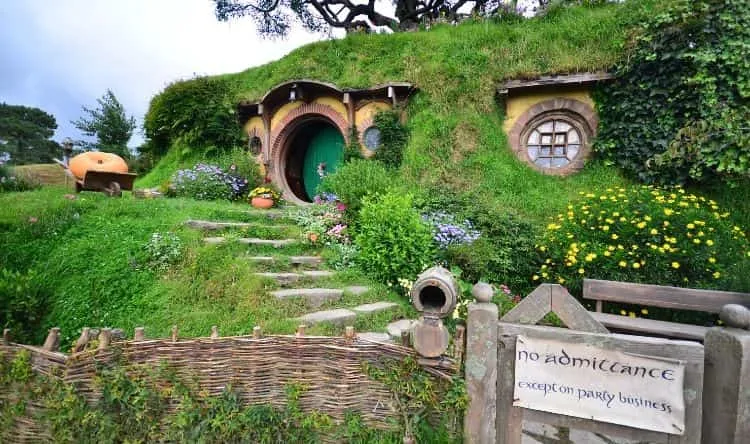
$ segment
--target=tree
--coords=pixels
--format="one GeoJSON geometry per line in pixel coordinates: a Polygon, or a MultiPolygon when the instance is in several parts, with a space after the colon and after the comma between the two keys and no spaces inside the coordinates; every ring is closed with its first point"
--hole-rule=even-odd
{"type": "Polygon", "coordinates": [[[7,152],[10,157],[10,162],[14,164],[43,163],[50,163],[55,156],[60,155],[60,148],[58,144],[50,139],[53,135],[57,125],[55,118],[41,109],[30,107],[0,103],[0,154],[7,152]]]}
{"type": "Polygon", "coordinates": [[[131,137],[136,125],[135,118],[126,116],[123,105],[119,102],[112,91],[108,89],[104,95],[97,100],[99,107],[95,109],[91,109],[84,106],[83,110],[88,116],[70,122],[86,136],[96,137],[96,143],[81,141],[76,143],[87,149],[97,149],[118,154],[126,157],[130,155],[127,147],[127,143],[131,137]]]}
{"type": "Polygon", "coordinates": [[[394,0],[395,9],[392,15],[376,9],[383,6],[383,2],[376,4],[375,0],[214,0],[216,18],[221,21],[247,16],[251,17],[257,24],[259,34],[263,36],[283,36],[287,35],[295,18],[305,29],[315,32],[329,28],[340,28],[350,31],[361,29],[373,31],[379,27],[386,26],[394,30],[412,28],[422,20],[443,17],[450,20],[457,20],[461,15],[461,11],[470,11],[475,14],[490,15],[509,8],[515,9],[516,1],[492,0],[394,0]]]}

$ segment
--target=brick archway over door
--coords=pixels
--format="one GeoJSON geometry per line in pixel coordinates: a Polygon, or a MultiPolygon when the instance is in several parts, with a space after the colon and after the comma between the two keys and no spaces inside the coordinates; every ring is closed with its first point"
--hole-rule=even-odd
{"type": "Polygon", "coordinates": [[[300,203],[304,202],[295,195],[290,188],[285,176],[285,170],[287,150],[298,129],[306,123],[317,120],[329,123],[341,132],[345,143],[349,143],[350,126],[345,118],[330,106],[316,103],[307,103],[296,108],[283,118],[272,133],[272,141],[270,156],[273,181],[281,188],[285,198],[293,202],[300,203]]]}

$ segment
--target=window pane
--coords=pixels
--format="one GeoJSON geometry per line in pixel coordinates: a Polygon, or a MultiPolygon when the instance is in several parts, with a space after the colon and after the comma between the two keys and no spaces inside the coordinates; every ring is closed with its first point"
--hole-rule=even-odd
{"type": "Polygon", "coordinates": [[[580,142],[580,140],[578,132],[574,129],[571,129],[568,133],[568,143],[575,144],[581,143],[580,142]]]}
{"type": "Polygon", "coordinates": [[[571,127],[569,124],[564,121],[558,120],[556,121],[555,122],[555,132],[567,132],[571,127]]]}
{"type": "Polygon", "coordinates": [[[527,145],[538,145],[539,141],[540,135],[538,131],[533,131],[530,135],[527,142],[527,145]]]}
{"type": "Polygon", "coordinates": [[[580,145],[574,145],[572,144],[567,146],[567,158],[571,160],[575,158],[579,151],[580,145]]]}
{"type": "Polygon", "coordinates": [[[548,132],[548,133],[553,131],[553,121],[547,121],[538,126],[538,131],[545,133],[543,132],[548,132]]]}
{"type": "Polygon", "coordinates": [[[529,146],[528,149],[528,153],[530,160],[535,161],[539,154],[539,147],[537,146],[529,146]]]}

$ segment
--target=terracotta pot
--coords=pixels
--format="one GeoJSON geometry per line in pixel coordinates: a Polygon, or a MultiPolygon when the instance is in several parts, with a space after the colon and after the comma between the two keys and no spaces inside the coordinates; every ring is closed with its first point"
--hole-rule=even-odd
{"type": "Polygon", "coordinates": [[[274,204],[274,200],[270,198],[258,197],[253,197],[251,200],[251,205],[256,208],[265,209],[271,208],[274,204]]]}

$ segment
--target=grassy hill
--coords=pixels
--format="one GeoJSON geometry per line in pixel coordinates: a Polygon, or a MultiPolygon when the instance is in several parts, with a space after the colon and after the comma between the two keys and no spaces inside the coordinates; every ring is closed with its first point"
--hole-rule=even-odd
{"type": "MultiPolygon", "coordinates": [[[[240,99],[257,99],[277,83],[296,78],[318,79],[345,87],[367,87],[388,81],[411,81],[420,88],[407,107],[409,138],[402,166],[393,181],[416,193],[441,196],[446,189],[463,196],[465,202],[487,208],[490,214],[512,214],[539,227],[581,193],[629,184],[615,167],[594,160],[580,173],[565,179],[541,175],[522,164],[510,151],[502,129],[504,108],[495,97],[495,85],[503,79],[607,69],[626,55],[629,33],[641,18],[656,11],[661,2],[644,0],[600,6],[554,9],[544,17],[520,21],[464,23],[458,26],[440,25],[425,31],[387,35],[358,35],[304,46],[277,61],[238,73],[215,77],[225,87],[216,99],[228,113],[240,99]]],[[[94,193],[82,194],[80,200],[67,200],[62,187],[51,187],[32,192],[0,194],[0,273],[0,294],[17,296],[11,310],[27,319],[21,337],[41,341],[49,327],[60,326],[67,345],[84,325],[124,327],[129,334],[134,326],[145,325],[149,336],[167,336],[174,323],[185,336],[207,335],[211,325],[220,325],[223,335],[248,333],[258,323],[267,331],[290,333],[296,324],[286,318],[289,313],[300,313],[300,306],[278,303],[267,296],[268,282],[253,275],[259,269],[248,264],[236,246],[204,246],[201,234],[183,227],[187,219],[254,221],[254,216],[242,215],[247,204],[211,203],[182,199],[157,200],[109,199],[94,193]],[[178,264],[165,273],[149,266],[145,246],[154,233],[176,232],[184,246],[178,264]]],[[[172,108],[177,136],[161,140],[169,149],[153,171],[138,180],[137,187],[160,186],[178,169],[202,160],[216,161],[221,151],[184,122],[196,122],[191,108],[172,108]]],[[[732,212],[730,217],[743,226],[750,220],[750,189],[700,189],[732,212]]],[[[414,314],[403,299],[401,308],[385,316],[358,321],[358,329],[381,329],[387,320],[414,314]]],[[[342,285],[369,280],[355,269],[329,283],[342,285]]],[[[368,281],[380,299],[400,300],[384,286],[368,281]]],[[[311,333],[330,333],[338,330],[317,326],[311,333]]],[[[229,120],[225,131],[239,131],[233,118],[229,120]]],[[[197,80],[190,80],[167,87],[190,87],[197,80]]]]}

